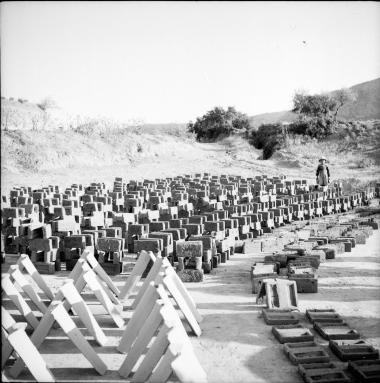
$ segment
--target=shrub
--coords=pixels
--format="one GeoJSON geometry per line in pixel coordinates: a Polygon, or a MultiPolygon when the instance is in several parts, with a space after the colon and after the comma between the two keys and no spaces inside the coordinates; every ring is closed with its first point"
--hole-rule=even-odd
{"type": "Polygon", "coordinates": [[[19,103],[23,103],[25,101],[23,99],[19,98],[18,97],[18,101],[19,103]]]}
{"type": "Polygon", "coordinates": [[[38,104],[37,105],[42,111],[46,111],[48,109],[57,107],[57,105],[55,101],[50,97],[48,97],[44,99],[38,104]]]}
{"type": "Polygon", "coordinates": [[[372,167],[375,165],[375,161],[374,160],[367,157],[360,159],[357,164],[357,168],[361,168],[360,169],[372,167]]]}
{"type": "Polygon", "coordinates": [[[319,117],[313,117],[311,118],[302,118],[296,121],[291,123],[288,128],[289,133],[305,135],[318,139],[327,137],[333,133],[334,122],[331,118],[319,117]]]}
{"type": "Polygon", "coordinates": [[[191,122],[187,123],[188,131],[195,134],[198,141],[215,141],[220,138],[228,136],[236,132],[245,132],[249,127],[249,120],[246,115],[237,111],[232,107],[230,107],[226,110],[220,107],[215,107],[214,109],[209,111],[201,117],[197,118],[195,123],[191,122]]]}
{"type": "Polygon", "coordinates": [[[263,159],[267,159],[271,157],[275,151],[279,149],[284,146],[286,138],[286,128],[284,125],[276,123],[278,124],[264,124],[260,125],[258,129],[250,131],[249,140],[250,144],[254,146],[258,149],[263,149],[263,159]]]}

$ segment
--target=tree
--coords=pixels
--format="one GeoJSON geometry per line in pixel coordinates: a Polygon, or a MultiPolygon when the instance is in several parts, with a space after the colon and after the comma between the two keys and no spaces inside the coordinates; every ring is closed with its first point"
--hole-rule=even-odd
{"type": "Polygon", "coordinates": [[[195,133],[198,141],[205,139],[213,141],[222,136],[228,136],[235,133],[247,130],[250,126],[248,117],[244,114],[238,111],[233,107],[228,107],[226,111],[220,107],[215,107],[214,109],[209,111],[204,115],[196,119],[195,123],[191,122],[188,123],[188,130],[193,133],[195,133]]]}
{"type": "Polygon", "coordinates": [[[354,102],[357,98],[357,96],[351,89],[345,88],[343,88],[339,90],[335,92],[334,92],[333,96],[336,102],[336,107],[334,115],[334,122],[336,121],[337,115],[342,106],[350,102],[354,102]]]}
{"type": "Polygon", "coordinates": [[[293,99],[293,107],[292,111],[301,115],[309,117],[325,117],[329,116],[331,112],[335,110],[336,106],[336,102],[335,98],[327,94],[308,95],[302,92],[298,92],[300,93],[296,93],[293,99]]]}
{"type": "Polygon", "coordinates": [[[309,95],[304,92],[296,92],[293,99],[293,107],[292,111],[303,116],[321,118],[329,118],[333,117],[333,123],[335,123],[340,108],[347,103],[356,100],[356,94],[350,89],[343,88],[330,94],[321,94],[309,95]]]}

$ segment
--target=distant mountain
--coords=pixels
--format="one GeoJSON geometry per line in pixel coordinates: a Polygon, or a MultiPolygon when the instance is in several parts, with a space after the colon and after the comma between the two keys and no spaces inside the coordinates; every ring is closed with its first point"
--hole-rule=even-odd
{"type": "Polygon", "coordinates": [[[356,101],[343,106],[339,112],[338,117],[345,119],[367,120],[372,119],[380,119],[380,78],[374,80],[362,83],[351,87],[350,89],[358,96],[356,101]]]}
{"type": "Polygon", "coordinates": [[[255,127],[257,127],[262,124],[276,123],[285,122],[290,122],[294,121],[297,117],[297,114],[294,113],[290,111],[280,111],[282,112],[278,112],[266,113],[257,115],[249,117],[251,125],[255,127]]]}
{"type": "MultiPolygon", "coordinates": [[[[357,99],[353,102],[347,104],[342,107],[338,114],[338,118],[345,120],[363,120],[380,119],[380,78],[355,85],[349,88],[356,94],[357,99]]],[[[294,121],[298,115],[290,111],[282,111],[280,112],[266,113],[253,116],[250,117],[251,124],[256,127],[265,123],[290,122],[294,121]]]]}

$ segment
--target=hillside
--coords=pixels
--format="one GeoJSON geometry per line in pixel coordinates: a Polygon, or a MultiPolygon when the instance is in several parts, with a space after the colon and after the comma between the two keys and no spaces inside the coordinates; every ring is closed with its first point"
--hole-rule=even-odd
{"type": "Polygon", "coordinates": [[[351,87],[351,90],[356,93],[357,97],[356,101],[343,106],[339,112],[338,117],[348,120],[353,119],[359,120],[380,119],[380,78],[374,80],[359,84],[351,87]]]}
{"type": "MultiPolygon", "coordinates": [[[[349,88],[357,95],[357,99],[353,102],[347,104],[342,107],[338,114],[338,118],[345,120],[360,120],[364,121],[374,119],[380,119],[380,78],[355,85],[349,88]]],[[[257,127],[262,124],[285,122],[291,122],[298,118],[296,114],[290,111],[282,111],[280,112],[266,113],[253,116],[250,117],[251,124],[255,127],[257,127]]],[[[334,93],[335,91],[329,92],[334,93]]]]}
{"type": "MultiPolygon", "coordinates": [[[[321,155],[328,158],[333,173],[332,180],[346,180],[347,187],[356,187],[358,180],[363,183],[378,179],[380,164],[380,124],[375,121],[347,124],[330,139],[320,141],[297,138],[266,161],[261,161],[262,152],[249,145],[242,137],[234,136],[215,143],[198,143],[192,134],[188,133],[185,124],[150,124],[134,126],[106,119],[71,116],[57,108],[44,111],[33,103],[2,99],[1,184],[3,192],[14,186],[28,185],[36,187],[46,184],[59,184],[65,186],[75,183],[98,181],[111,182],[117,176],[139,179],[199,172],[212,172],[216,174],[240,174],[245,177],[260,174],[277,175],[286,174],[290,177],[302,177],[314,181],[315,167],[321,155]]],[[[347,106],[341,115],[350,116],[356,110],[357,116],[374,118],[379,115],[379,99],[376,95],[380,86],[380,79],[357,85],[353,89],[359,95],[355,105],[347,106]]],[[[291,121],[295,116],[290,112],[277,112],[251,117],[256,124],[278,121],[291,121]]]]}
{"type": "Polygon", "coordinates": [[[297,116],[298,115],[290,111],[280,111],[282,112],[278,112],[266,113],[257,115],[249,117],[250,122],[253,127],[257,127],[263,124],[289,122],[296,120],[297,116]]]}

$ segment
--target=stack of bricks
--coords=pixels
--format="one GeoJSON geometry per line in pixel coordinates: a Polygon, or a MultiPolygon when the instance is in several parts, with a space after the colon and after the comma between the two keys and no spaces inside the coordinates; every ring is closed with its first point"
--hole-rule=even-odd
{"type": "MultiPolygon", "coordinates": [[[[4,197],[2,206],[3,214],[2,230],[5,252],[31,252],[25,227],[31,225],[51,225],[52,232],[49,237],[38,238],[48,240],[45,245],[33,243],[33,251],[40,252],[39,245],[49,253],[55,253],[57,244],[62,260],[68,261],[70,268],[82,250],[83,240],[79,246],[69,244],[68,237],[85,236],[86,245],[95,246],[95,254],[114,273],[127,253],[134,254],[144,250],[167,257],[172,264],[179,262],[177,252],[178,244],[200,238],[205,248],[208,238],[213,238],[213,245],[203,251],[201,266],[206,273],[233,254],[237,240],[257,239],[272,232],[274,228],[311,218],[348,210],[365,203],[377,194],[375,186],[360,192],[344,195],[340,184],[334,184],[326,191],[316,190],[304,180],[288,180],[285,176],[277,177],[258,176],[245,178],[240,176],[202,174],[194,174],[143,181],[116,179],[110,191],[104,183],[92,183],[87,187],[75,184],[61,192],[57,185],[34,190],[29,187],[15,188],[10,192],[10,198],[4,197]],[[21,215],[10,216],[5,212],[7,208],[23,209],[21,215]]],[[[342,246],[348,248],[348,243],[352,238],[340,238],[345,235],[341,231],[338,237],[330,238],[334,243],[320,243],[321,249],[314,250],[331,252],[331,248],[342,246]]],[[[350,227],[349,234],[355,241],[363,242],[368,234],[364,227],[350,227]]],[[[244,247],[244,242],[237,246],[244,247]]]]}
{"type": "Polygon", "coordinates": [[[2,210],[2,235],[4,239],[4,249],[5,253],[19,253],[19,238],[23,233],[23,228],[22,224],[27,220],[25,214],[25,209],[20,207],[4,207],[2,210]]]}
{"type": "MultiPolygon", "coordinates": [[[[66,262],[66,270],[72,270],[77,262],[86,246],[86,235],[72,235],[64,238],[62,248],[63,257],[61,256],[66,262]]],[[[92,240],[92,237],[88,233],[88,234],[92,240]]]]}
{"type": "Polygon", "coordinates": [[[58,253],[60,244],[60,238],[52,235],[51,225],[38,222],[34,222],[25,226],[25,235],[19,237],[20,243],[23,249],[20,249],[20,252],[28,253],[37,270],[42,274],[54,274],[55,271],[60,270],[60,262],[58,253]]]}
{"type": "Polygon", "coordinates": [[[113,275],[118,275],[123,269],[123,259],[127,252],[124,247],[125,242],[122,236],[120,228],[110,228],[106,230],[106,237],[98,238],[97,246],[98,250],[98,259],[99,263],[108,274],[113,275]]]}
{"type": "Polygon", "coordinates": [[[176,252],[178,260],[177,268],[177,272],[181,280],[185,282],[199,282],[203,280],[203,275],[202,262],[204,258],[203,247],[203,243],[200,239],[199,241],[191,241],[181,242],[177,243],[177,247],[176,252]]]}

